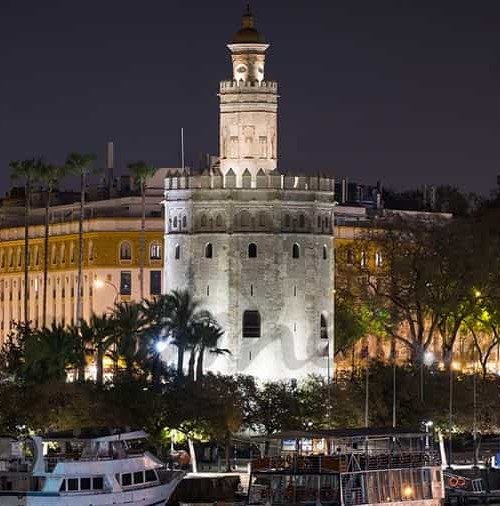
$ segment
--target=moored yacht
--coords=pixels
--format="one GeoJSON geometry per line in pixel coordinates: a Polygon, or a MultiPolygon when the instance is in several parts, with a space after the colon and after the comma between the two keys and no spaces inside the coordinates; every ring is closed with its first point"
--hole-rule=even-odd
{"type": "Polygon", "coordinates": [[[315,505],[348,506],[377,505],[440,506],[444,493],[440,452],[435,448],[430,433],[392,429],[346,429],[285,432],[259,439],[269,448],[268,455],[252,461],[248,505],[262,506],[287,505],[315,505]]]}
{"type": "Polygon", "coordinates": [[[119,505],[164,506],[184,475],[182,471],[168,471],[162,462],[146,449],[148,435],[142,431],[119,433],[114,434],[107,431],[99,434],[93,433],[74,435],[70,433],[61,433],[42,438],[34,437],[19,439],[8,437],[0,437],[0,506],[104,506],[119,505]]]}

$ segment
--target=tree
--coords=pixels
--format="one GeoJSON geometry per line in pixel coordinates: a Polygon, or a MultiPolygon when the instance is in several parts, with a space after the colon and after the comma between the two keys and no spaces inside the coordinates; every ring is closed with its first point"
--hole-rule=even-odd
{"type": "Polygon", "coordinates": [[[128,377],[132,377],[137,356],[138,348],[138,338],[141,334],[146,323],[139,304],[126,302],[122,302],[115,305],[112,315],[112,321],[114,339],[116,343],[118,356],[123,358],[125,362],[126,374],[128,377]]]}
{"type": "MultiPolygon", "coordinates": [[[[206,351],[217,355],[230,354],[230,350],[218,347],[218,342],[224,336],[224,331],[213,317],[210,314],[209,317],[201,319],[195,326],[196,343],[191,352],[193,359],[192,363],[194,364],[195,353],[197,350],[198,356],[196,366],[196,380],[201,381],[203,374],[203,367],[204,355],[206,351]]],[[[194,378],[194,371],[190,371],[190,377],[194,378]]]]}
{"type": "Polygon", "coordinates": [[[92,330],[92,343],[94,351],[94,357],[96,368],[96,376],[95,380],[98,385],[102,385],[104,376],[104,358],[108,349],[110,348],[113,342],[113,332],[112,319],[105,313],[100,316],[93,314],[91,318],[89,326],[92,330]]]}
{"type": "Polygon", "coordinates": [[[68,369],[79,363],[80,355],[78,348],[75,344],[74,336],[69,332],[60,324],[55,324],[49,328],[45,328],[29,333],[26,338],[24,344],[24,356],[23,373],[26,380],[31,383],[44,383],[52,380],[59,381],[65,381],[68,369]]]}
{"type": "Polygon", "coordinates": [[[42,328],[47,326],[47,305],[48,283],[49,248],[50,214],[53,193],[57,186],[61,178],[65,175],[66,171],[65,166],[59,166],[43,163],[40,167],[39,176],[45,187],[46,194],[45,205],[44,236],[43,263],[43,284],[42,307],[42,328]]]}
{"type": "Polygon", "coordinates": [[[65,167],[70,172],[76,174],[80,177],[80,203],[79,214],[78,237],[78,263],[77,286],[76,316],[75,321],[80,322],[82,318],[82,298],[83,280],[82,275],[84,255],[83,222],[84,222],[86,186],[87,184],[87,177],[90,171],[92,164],[95,159],[95,155],[91,154],[82,154],[73,152],[68,155],[65,167]]]}
{"type": "Polygon", "coordinates": [[[171,310],[168,321],[168,325],[173,344],[177,347],[178,352],[177,367],[177,373],[182,376],[184,365],[184,356],[185,352],[192,343],[195,325],[199,317],[199,305],[197,301],[193,299],[190,293],[185,290],[173,290],[170,294],[171,310]]]}
{"type": "Polygon", "coordinates": [[[145,233],[146,211],[146,189],[148,181],[153,177],[157,169],[149,165],[144,162],[140,161],[128,165],[128,168],[134,177],[136,183],[139,187],[141,196],[141,225],[140,248],[139,258],[140,264],[140,271],[139,275],[140,281],[140,300],[144,299],[144,276],[145,254],[145,233]]]}
{"type": "Polygon", "coordinates": [[[41,159],[29,159],[20,161],[11,161],[10,166],[12,171],[11,176],[13,180],[22,179],[24,182],[25,206],[24,223],[24,322],[27,326],[29,322],[29,294],[30,290],[29,279],[29,263],[30,259],[29,252],[29,232],[31,209],[31,200],[33,185],[38,178],[40,173],[41,159]]]}

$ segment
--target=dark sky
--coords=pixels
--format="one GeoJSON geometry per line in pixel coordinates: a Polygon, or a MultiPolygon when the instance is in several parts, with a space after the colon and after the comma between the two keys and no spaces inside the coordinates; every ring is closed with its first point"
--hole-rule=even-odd
{"type": "MultiPolygon", "coordinates": [[[[446,183],[485,193],[493,188],[500,169],[500,0],[253,0],[257,25],[272,45],[268,53],[266,76],[280,83],[280,166],[312,172],[322,170],[370,184],[380,179],[385,185],[399,188],[446,183]]],[[[62,161],[69,150],[92,151],[103,157],[107,140],[115,140],[120,165],[143,158],[164,167],[179,164],[179,128],[186,128],[186,161],[194,163],[200,151],[218,152],[218,81],[230,77],[231,70],[226,45],[239,26],[244,1],[236,0],[0,0],[0,191],[8,188],[8,161],[40,154],[55,162],[62,161]]]]}

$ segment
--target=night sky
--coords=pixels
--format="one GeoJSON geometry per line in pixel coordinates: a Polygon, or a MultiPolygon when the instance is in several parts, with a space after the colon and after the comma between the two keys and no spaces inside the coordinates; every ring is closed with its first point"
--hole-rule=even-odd
{"type": "MultiPolygon", "coordinates": [[[[500,1],[496,0],[286,0],[254,0],[252,4],[257,26],[272,45],[268,53],[266,77],[280,82],[280,166],[310,173],[320,170],[369,184],[381,180],[385,185],[402,189],[427,184],[450,184],[487,194],[494,187],[500,163],[500,1]]],[[[118,166],[140,158],[161,166],[176,166],[179,162],[179,128],[185,127],[187,163],[197,166],[199,151],[218,153],[218,81],[232,76],[226,44],[239,27],[244,4],[241,0],[85,0],[0,0],[0,189],[3,193],[9,185],[8,161],[40,154],[54,162],[61,162],[69,150],[96,152],[102,164],[107,140],[116,142],[118,166]]]]}

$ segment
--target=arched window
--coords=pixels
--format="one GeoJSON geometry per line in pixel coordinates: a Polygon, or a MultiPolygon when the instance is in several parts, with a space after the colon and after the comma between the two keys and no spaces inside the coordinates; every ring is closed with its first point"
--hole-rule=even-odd
{"type": "Polygon", "coordinates": [[[375,254],[375,261],[376,267],[382,267],[383,263],[383,256],[381,251],[377,251],[375,254]]]}
{"type": "Polygon", "coordinates": [[[176,215],[173,220],[173,228],[177,228],[178,226],[178,219],[176,215]]]}
{"type": "Polygon", "coordinates": [[[327,246],[325,245],[323,245],[323,258],[325,261],[328,257],[328,253],[327,246]]]}
{"type": "Polygon", "coordinates": [[[320,228],[321,228],[321,216],[318,216],[317,219],[317,227],[320,228]]]}
{"type": "Polygon", "coordinates": [[[299,226],[300,228],[304,228],[305,226],[305,218],[303,214],[300,214],[299,219],[299,226]]]}
{"type": "Polygon", "coordinates": [[[74,263],[75,261],[75,247],[74,243],[71,243],[70,248],[70,263],[74,263]]]}
{"type": "Polygon", "coordinates": [[[290,226],[290,215],[286,214],[285,213],[284,222],[285,227],[289,228],[290,226]]]}
{"type": "Polygon", "coordinates": [[[61,263],[65,263],[66,260],[65,255],[65,245],[63,242],[60,247],[60,253],[61,263]]]}
{"type": "Polygon", "coordinates": [[[132,250],[131,243],[128,241],[123,241],[120,245],[120,260],[131,260],[132,256],[132,250]]]}
{"type": "Polygon", "coordinates": [[[182,227],[185,228],[187,227],[187,217],[184,215],[182,218],[182,227]]]}
{"type": "Polygon", "coordinates": [[[207,225],[207,217],[204,213],[201,217],[200,223],[201,227],[206,227],[207,225]]]}
{"type": "Polygon", "coordinates": [[[362,251],[361,254],[360,262],[360,266],[363,268],[367,266],[367,256],[366,251],[362,251]]]}
{"type": "Polygon", "coordinates": [[[251,258],[256,258],[257,256],[257,245],[254,243],[250,243],[248,247],[248,257],[251,258]]]}
{"type": "Polygon", "coordinates": [[[52,260],[52,264],[56,264],[57,262],[57,252],[56,245],[53,245],[52,248],[51,258],[52,260]]]}
{"type": "Polygon", "coordinates": [[[299,244],[295,243],[294,243],[292,247],[292,258],[296,259],[300,258],[300,248],[299,244]]]}
{"type": "Polygon", "coordinates": [[[153,260],[160,260],[162,251],[161,250],[161,245],[158,243],[152,243],[150,246],[150,259],[153,260]]]}
{"type": "Polygon", "coordinates": [[[222,217],[221,215],[217,215],[216,218],[216,227],[221,227],[223,226],[223,222],[222,217]]]}
{"type": "Polygon", "coordinates": [[[180,245],[178,244],[175,245],[174,254],[174,258],[177,260],[181,259],[180,258],[180,245]]]}
{"type": "Polygon", "coordinates": [[[209,258],[209,259],[213,258],[213,246],[211,243],[207,243],[205,246],[205,258],[209,258]]]}
{"type": "Polygon", "coordinates": [[[320,338],[323,339],[328,339],[328,335],[327,318],[325,314],[321,312],[320,319],[320,338]]]}
{"type": "Polygon", "coordinates": [[[243,313],[242,330],[242,334],[243,338],[257,338],[261,337],[261,321],[260,312],[253,310],[248,310],[243,313]]]}
{"type": "Polygon", "coordinates": [[[325,229],[328,229],[329,225],[329,219],[330,218],[326,217],[324,219],[324,225],[325,229]]]}

